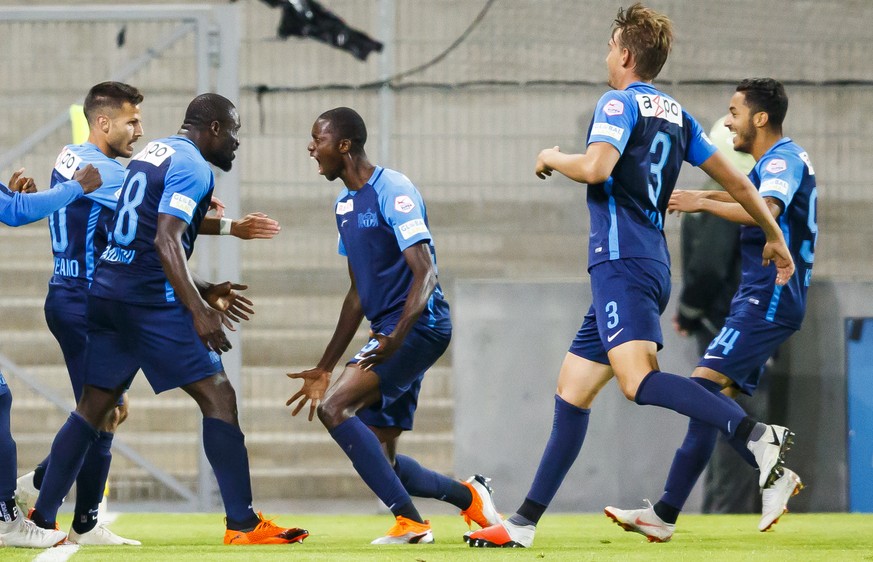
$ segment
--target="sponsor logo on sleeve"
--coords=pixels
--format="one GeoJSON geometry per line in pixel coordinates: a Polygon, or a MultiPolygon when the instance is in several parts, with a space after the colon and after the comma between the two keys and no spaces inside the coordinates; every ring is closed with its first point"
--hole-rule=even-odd
{"type": "Polygon", "coordinates": [[[56,161],[55,170],[63,177],[68,180],[71,180],[75,172],[82,163],[82,159],[74,152],[67,147],[59,155],[56,161]]]}
{"type": "Polygon", "coordinates": [[[599,122],[593,124],[590,137],[597,136],[606,136],[614,139],[620,141],[626,129],[607,123],[599,122]]]}
{"type": "Polygon", "coordinates": [[[683,126],[682,107],[678,102],[664,96],[652,94],[637,94],[635,97],[639,107],[641,116],[646,117],[653,117],[663,119],[682,127],[683,126]]]}
{"type": "Polygon", "coordinates": [[[775,174],[777,174],[787,169],[787,164],[785,160],[780,158],[776,158],[771,160],[766,164],[765,169],[768,172],[775,174]]]}
{"type": "Polygon", "coordinates": [[[196,207],[196,202],[192,199],[180,193],[173,193],[169,205],[171,207],[179,210],[189,216],[193,216],[193,213],[196,207]]]}
{"type": "Polygon", "coordinates": [[[354,199],[349,199],[349,200],[338,203],[336,207],[336,215],[343,215],[353,211],[354,207],[353,202],[354,204],[354,199]]]}
{"type": "Polygon", "coordinates": [[[407,240],[418,234],[428,234],[428,229],[423,219],[414,219],[400,225],[399,230],[404,240],[407,240]]]}
{"type": "Polygon", "coordinates": [[[815,175],[814,169],[808,156],[808,152],[802,152],[799,156],[801,159],[806,165],[809,171],[810,176],[811,175],[815,175]]]}
{"type": "Polygon", "coordinates": [[[624,110],[624,104],[619,100],[612,99],[604,106],[603,110],[605,114],[611,116],[615,116],[623,114],[624,110]]]}
{"type": "Polygon", "coordinates": [[[761,183],[760,189],[760,193],[765,194],[769,192],[777,192],[783,195],[788,195],[789,191],[789,185],[786,181],[776,178],[769,178],[761,183]]]}
{"type": "Polygon", "coordinates": [[[394,202],[394,206],[395,210],[404,213],[408,213],[415,208],[415,204],[409,196],[404,195],[400,195],[395,198],[394,202]]]}
{"type": "Polygon", "coordinates": [[[169,158],[175,153],[175,149],[161,142],[153,141],[148,144],[144,149],[133,158],[134,160],[145,161],[157,167],[161,166],[163,162],[169,158]]]}

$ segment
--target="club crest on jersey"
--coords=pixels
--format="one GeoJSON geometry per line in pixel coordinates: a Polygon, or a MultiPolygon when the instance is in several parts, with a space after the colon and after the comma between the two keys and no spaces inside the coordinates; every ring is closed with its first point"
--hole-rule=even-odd
{"type": "Polygon", "coordinates": [[[623,114],[624,108],[624,104],[619,100],[612,99],[606,104],[603,109],[604,113],[610,116],[615,116],[623,114]]]}
{"type": "Polygon", "coordinates": [[[400,195],[395,198],[394,204],[395,210],[404,213],[408,213],[415,208],[415,204],[410,197],[404,195],[400,195]]]}
{"type": "Polygon", "coordinates": [[[358,228],[373,228],[378,226],[378,221],[377,216],[375,212],[368,208],[367,211],[358,215],[358,228]]]}
{"type": "Polygon", "coordinates": [[[636,98],[640,111],[641,116],[664,119],[681,127],[683,126],[682,111],[681,105],[677,102],[661,95],[645,94],[636,94],[636,98]]]}
{"type": "Polygon", "coordinates": [[[765,168],[766,171],[776,174],[786,170],[787,168],[787,164],[785,160],[780,158],[769,160],[765,168]]]}
{"type": "Polygon", "coordinates": [[[336,207],[336,215],[343,215],[353,211],[354,207],[353,203],[354,201],[353,199],[349,199],[349,200],[338,203],[336,207]]]}

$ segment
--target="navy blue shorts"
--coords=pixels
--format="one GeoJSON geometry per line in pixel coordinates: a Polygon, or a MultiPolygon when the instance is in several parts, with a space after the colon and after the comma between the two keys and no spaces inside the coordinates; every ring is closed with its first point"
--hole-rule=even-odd
{"type": "Polygon", "coordinates": [[[129,383],[138,368],[142,370],[155,393],[184,386],[222,372],[223,368],[219,355],[207,349],[196,332],[190,311],[179,302],[143,305],[110,300],[90,295],[88,299],[88,342],[85,361],[85,383],[96,387],[112,389],[129,383]]]}
{"type": "Polygon", "coordinates": [[[731,315],[725,320],[725,324],[718,335],[713,339],[697,366],[715,371],[731,379],[743,393],[751,395],[757,387],[765,363],[796,330],[770,322],[762,318],[748,315],[731,315]]]}
{"type": "MultiPolygon", "coordinates": [[[[82,394],[85,378],[85,354],[87,339],[87,284],[83,283],[81,287],[71,287],[55,285],[50,285],[45,305],[45,318],[48,326],[61,348],[77,404],[82,394]]],[[[123,397],[119,397],[118,404],[123,404],[123,397]]],[[[133,370],[129,375],[131,379],[137,370],[133,370]]]]}
{"type": "MultiPolygon", "coordinates": [[[[451,337],[451,330],[435,329],[419,323],[409,333],[400,348],[383,363],[372,367],[380,380],[381,401],[358,411],[357,415],[367,425],[377,427],[395,427],[411,431],[421,384],[424,374],[442,355],[448,347],[451,337]]],[[[360,355],[374,348],[379,342],[372,338],[347,364],[355,364],[361,359],[360,355]]]]}
{"type": "Polygon", "coordinates": [[[668,266],[658,261],[649,259],[619,259],[601,263],[591,268],[590,273],[592,296],[592,304],[578,332],[569,349],[569,353],[603,364],[609,364],[607,353],[612,348],[629,341],[639,340],[655,342],[660,350],[663,346],[660,318],[668,303],[671,289],[670,271],[668,266]]]}

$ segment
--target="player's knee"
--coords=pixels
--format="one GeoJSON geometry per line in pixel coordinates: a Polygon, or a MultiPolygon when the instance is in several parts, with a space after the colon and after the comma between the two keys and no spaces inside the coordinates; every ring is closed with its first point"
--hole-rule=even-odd
{"type": "Polygon", "coordinates": [[[316,413],[320,421],[328,430],[332,430],[348,418],[345,406],[334,401],[328,400],[321,403],[316,409],[316,413]]]}
{"type": "Polygon", "coordinates": [[[335,423],[335,412],[330,403],[321,402],[316,409],[316,414],[320,422],[329,430],[334,428],[339,423],[335,423]]]}
{"type": "Polygon", "coordinates": [[[627,399],[634,402],[639,388],[639,381],[632,379],[619,380],[619,386],[623,394],[627,399]]]}

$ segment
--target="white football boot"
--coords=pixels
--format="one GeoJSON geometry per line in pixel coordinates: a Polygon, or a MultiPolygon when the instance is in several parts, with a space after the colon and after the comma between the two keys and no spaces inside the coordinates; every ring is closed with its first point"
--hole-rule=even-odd
{"type": "Polygon", "coordinates": [[[0,541],[5,547],[49,548],[65,540],[66,534],[61,531],[52,529],[43,529],[39,527],[32,521],[24,517],[16,505],[15,512],[15,519],[10,522],[0,521],[0,541]]]}
{"type": "Polygon", "coordinates": [[[777,479],[770,487],[762,490],[762,515],[758,527],[759,531],[764,532],[768,530],[779,521],[780,517],[788,511],[787,504],[789,499],[800,492],[804,486],[799,476],[789,469],[785,468],[782,476],[777,479]]]}
{"type": "Polygon", "coordinates": [[[645,536],[649,542],[669,542],[675,530],[675,525],[664,522],[655,512],[650,500],[644,500],[648,507],[632,510],[622,510],[608,505],[604,510],[605,515],[611,519],[626,531],[639,533],[645,536]]]}
{"type": "Polygon", "coordinates": [[[788,428],[776,425],[767,425],[764,434],[757,440],[748,442],[747,447],[753,454],[760,470],[759,481],[759,487],[763,490],[769,487],[783,474],[784,455],[793,443],[794,434],[788,428]]]}
{"type": "Polygon", "coordinates": [[[528,548],[532,546],[536,528],[532,525],[517,525],[506,519],[497,524],[475,531],[466,532],[464,539],[470,547],[489,548],[528,548]]]}
{"type": "Polygon", "coordinates": [[[68,537],[69,541],[76,544],[86,546],[105,546],[126,545],[141,546],[141,542],[133,539],[122,537],[114,533],[102,524],[98,524],[92,529],[84,533],[80,534],[71,528],[68,537]]]}

